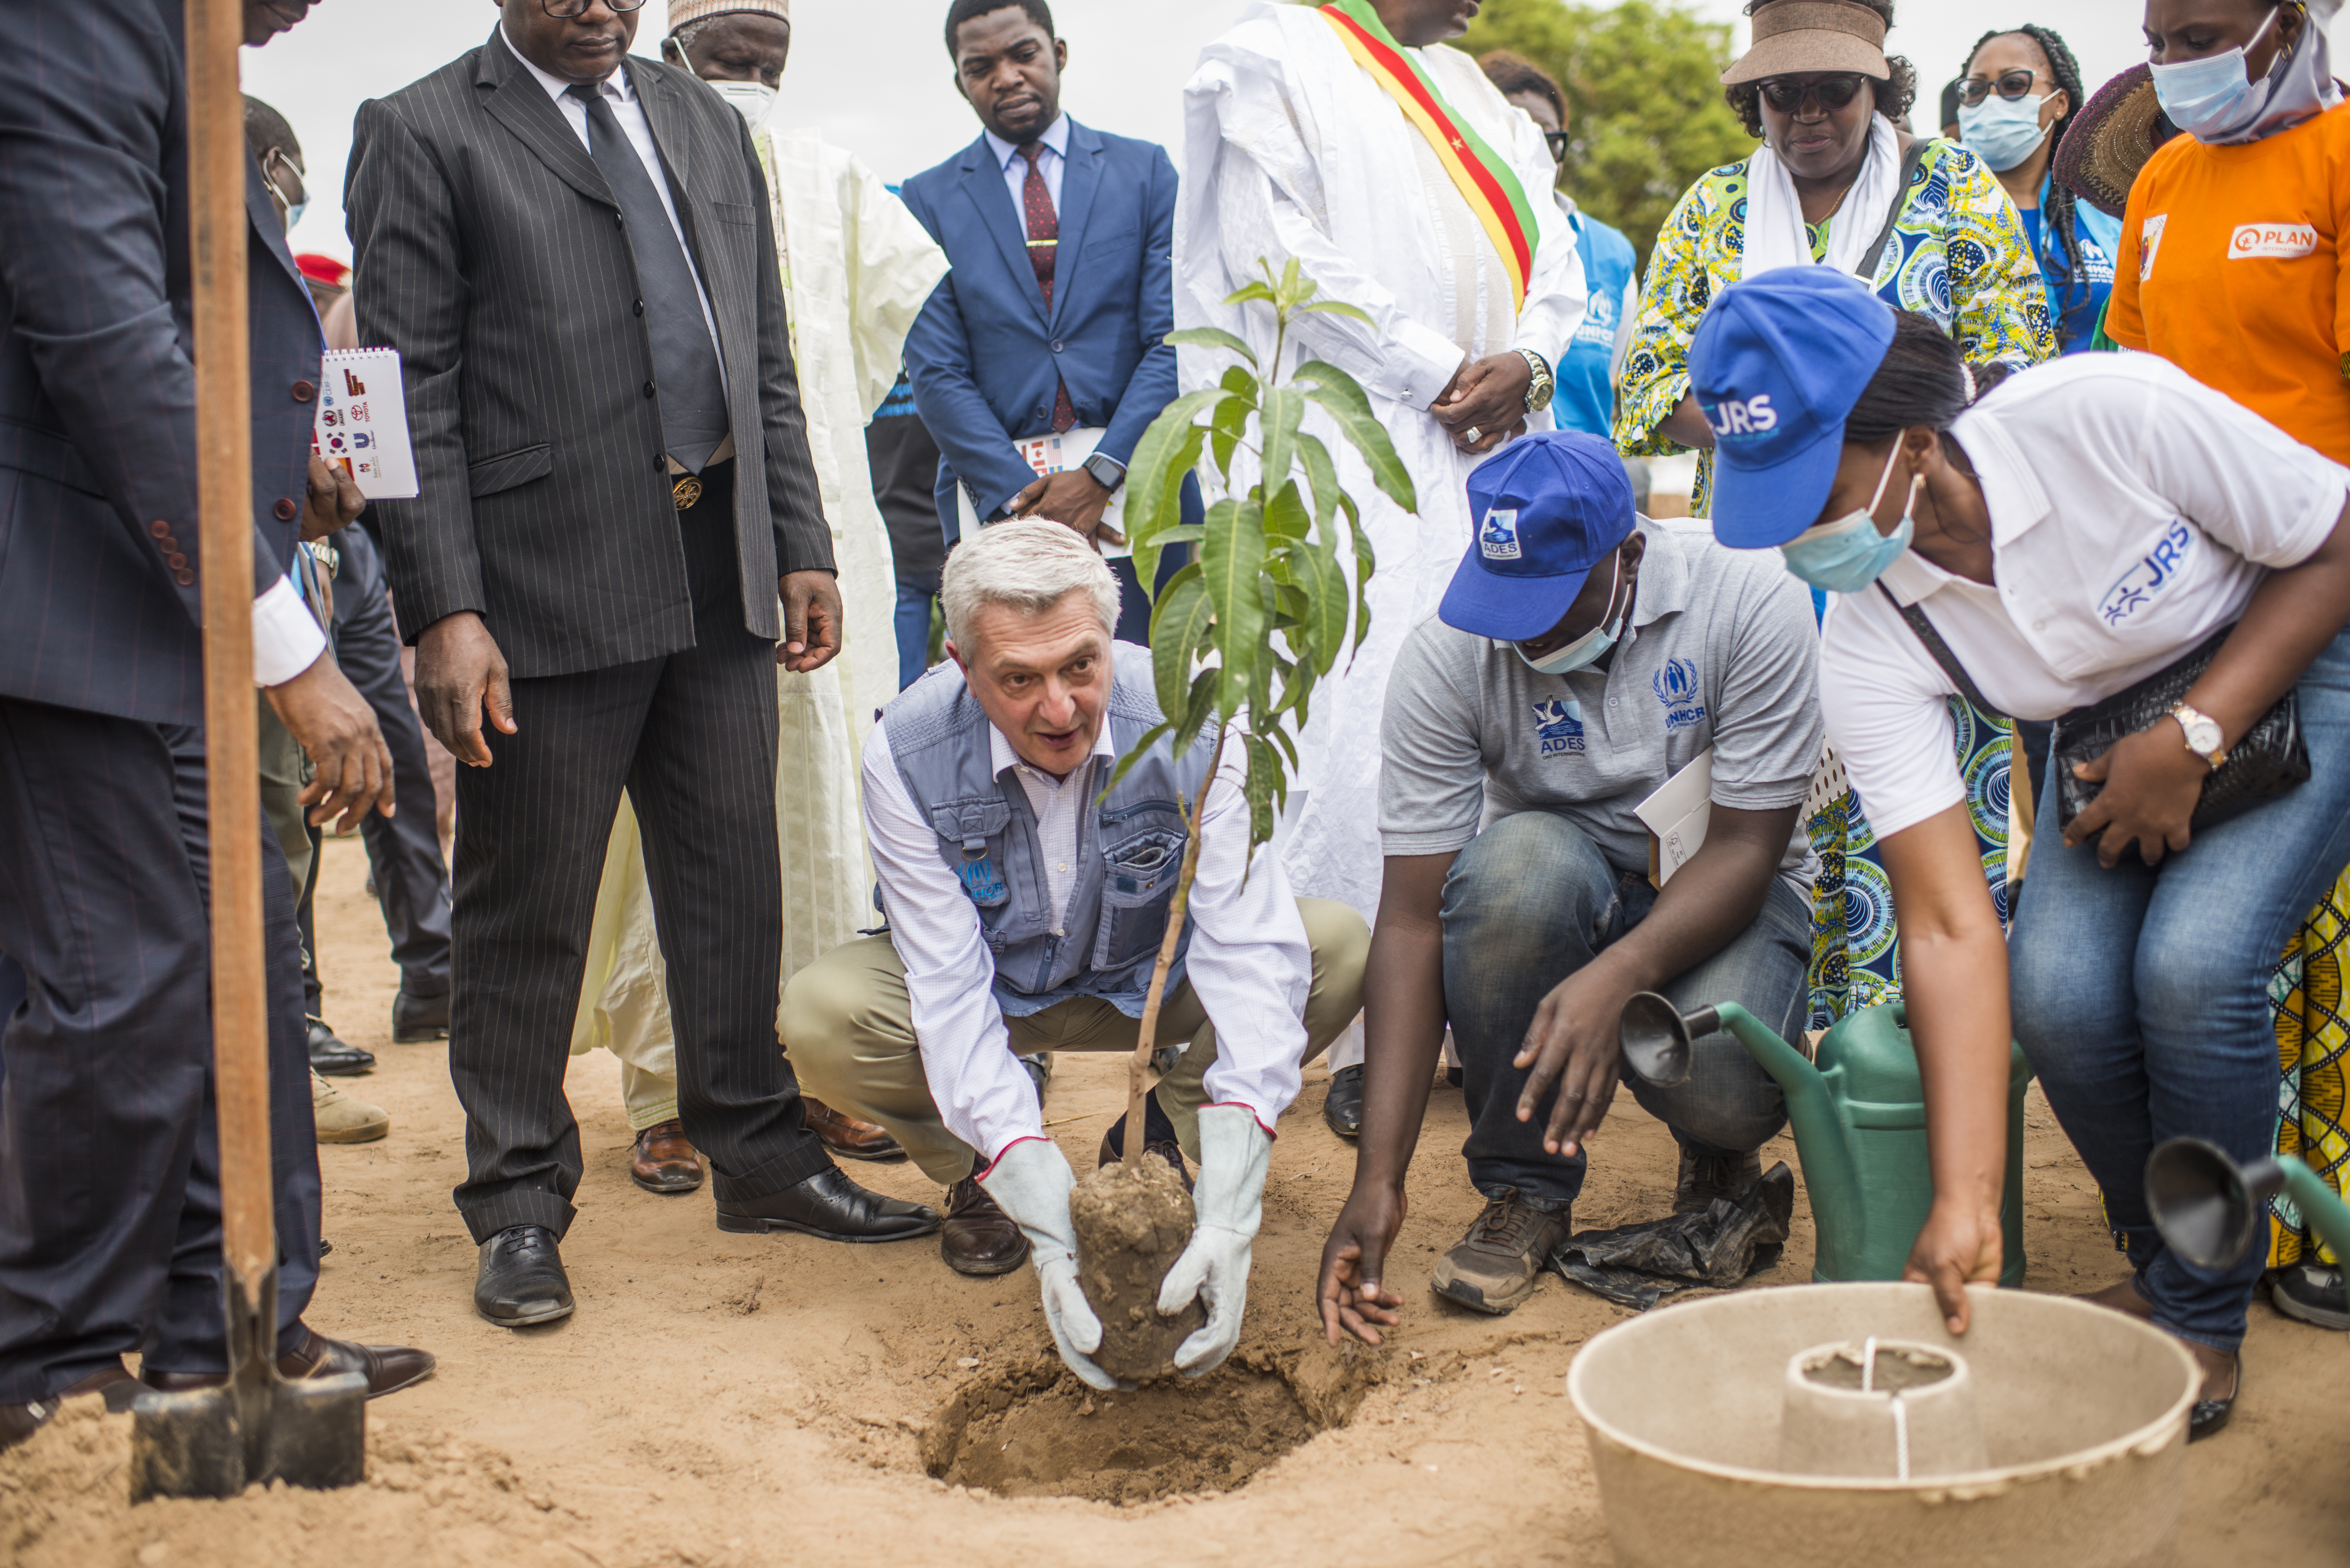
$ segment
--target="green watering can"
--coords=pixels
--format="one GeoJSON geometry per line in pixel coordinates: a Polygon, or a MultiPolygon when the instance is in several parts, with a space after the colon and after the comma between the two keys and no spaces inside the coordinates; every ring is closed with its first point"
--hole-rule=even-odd
{"type": "MultiPolygon", "coordinates": [[[[1821,1040],[1815,1064],[1735,1002],[1680,1014],[1667,997],[1646,992],[1631,998],[1621,1017],[1620,1032],[1627,1066],[1643,1081],[1659,1087],[1676,1087],[1690,1076],[1692,1040],[1721,1029],[1741,1042],[1783,1089],[1817,1231],[1814,1278],[1819,1282],[1898,1281],[1931,1204],[1932,1189],[1922,1085],[1903,1003],[1862,1008],[1835,1024],[1821,1040]]],[[[2022,1215],[2022,1099],[2033,1073],[2020,1046],[2012,1044],[2006,1169],[2004,1184],[2002,1287],[2020,1286],[2025,1271],[2022,1215]]]]}
{"type": "Polygon", "coordinates": [[[2337,1257],[2350,1259],[2350,1210],[2323,1179],[2293,1156],[2268,1156],[2241,1168],[2219,1147],[2199,1138],[2179,1137],[2164,1142],[2148,1158],[2145,1177],[2148,1206],[2166,1243],[2199,1268],[2220,1270],[2234,1265],[2254,1244],[2266,1241],[2266,1206],[2281,1190],[2288,1194],[2337,1257]]]}

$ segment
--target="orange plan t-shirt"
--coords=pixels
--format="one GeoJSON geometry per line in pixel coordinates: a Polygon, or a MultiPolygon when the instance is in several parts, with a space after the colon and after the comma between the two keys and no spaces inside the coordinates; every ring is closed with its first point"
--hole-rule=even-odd
{"type": "Polygon", "coordinates": [[[2350,215],[2350,104],[2345,102],[2285,132],[2244,145],[2206,145],[2179,135],[2154,152],[2131,189],[2106,322],[2106,334],[2122,346],[2160,355],[2337,462],[2350,463],[2350,379],[2345,379],[2345,347],[2350,345],[2350,291],[2343,287],[2345,219],[2350,215]]]}

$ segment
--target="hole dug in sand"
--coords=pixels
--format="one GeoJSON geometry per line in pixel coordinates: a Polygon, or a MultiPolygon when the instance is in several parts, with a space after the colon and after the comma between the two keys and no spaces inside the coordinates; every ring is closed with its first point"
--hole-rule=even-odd
{"type": "Polygon", "coordinates": [[[1378,1377],[1371,1366],[1339,1355],[1248,1352],[1198,1382],[1171,1377],[1128,1393],[1103,1394],[1087,1387],[1052,1358],[1040,1358],[975,1379],[943,1404],[922,1436],[921,1455],[924,1469],[936,1480],[1013,1497],[1065,1496],[1114,1503],[1136,1503],[1182,1494],[1232,1490],[1323,1431],[1347,1424],[1378,1377]]]}

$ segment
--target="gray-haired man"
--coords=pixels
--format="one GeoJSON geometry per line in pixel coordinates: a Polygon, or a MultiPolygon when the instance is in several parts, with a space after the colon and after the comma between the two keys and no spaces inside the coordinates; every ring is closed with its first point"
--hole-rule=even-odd
{"type": "MultiPolygon", "coordinates": [[[[1180,806],[1207,784],[1212,732],[1179,759],[1162,737],[1104,794],[1118,759],[1159,722],[1149,649],[1113,641],[1118,586],[1091,545],[1055,523],[1011,520],[965,540],[947,560],[942,590],[951,657],[889,705],[864,752],[864,814],[890,933],[839,947],[799,973],[785,990],[782,1031],[810,1093],[888,1129],[951,1194],[941,1252],[965,1274],[1007,1273],[1032,1251],[1062,1359],[1090,1384],[1115,1386],[1089,1359],[1101,1331],[1077,1286],[1067,1199],[1073,1179],[1014,1053],[1131,1050],[1189,832],[1180,806]]],[[[1160,1015],[1160,1039],[1190,1047],[1153,1096],[1141,1137],[1180,1172],[1185,1153],[1199,1161],[1198,1232],[1166,1282],[1163,1311],[1202,1296],[1211,1318],[1177,1353],[1178,1366],[1198,1374],[1220,1363],[1236,1345],[1274,1123],[1299,1092],[1300,1071],[1358,1012],[1369,932],[1346,905],[1294,898],[1275,858],[1249,865],[1243,771],[1235,747],[1209,791],[1186,930],[1160,1015]]],[[[1123,1120],[1103,1140],[1104,1163],[1124,1148],[1123,1120]]]]}

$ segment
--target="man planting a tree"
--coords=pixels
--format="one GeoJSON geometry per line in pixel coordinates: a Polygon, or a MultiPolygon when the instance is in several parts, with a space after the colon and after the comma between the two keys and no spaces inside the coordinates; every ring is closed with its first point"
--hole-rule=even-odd
{"type": "MultiPolygon", "coordinates": [[[[1251,858],[1244,747],[1227,747],[1211,788],[1217,734],[1211,725],[1181,755],[1161,724],[1149,650],[1112,640],[1120,599],[1117,579],[1089,545],[1058,524],[1014,520],[968,537],[949,558],[941,588],[951,659],[889,703],[864,751],[864,812],[889,933],[843,945],[799,973],[785,991],[782,1032],[810,1090],[843,1111],[883,1125],[951,1194],[941,1248],[950,1267],[975,1276],[1008,1272],[1033,1252],[1055,1345],[1071,1370],[1099,1388],[1117,1385],[1092,1359],[1103,1330],[1077,1283],[1069,1165],[1049,1136],[1017,1053],[1132,1050],[1195,819],[1201,848],[1158,1023],[1158,1040],[1189,1048],[1146,1103],[1146,1147],[1182,1174],[1186,1156],[1198,1162],[1197,1231],[1167,1279],[1166,1294],[1203,1300],[1210,1317],[1175,1353],[1176,1366],[1197,1375],[1222,1362],[1237,1342],[1274,1124],[1299,1092],[1301,1069],[1358,1011],[1369,933],[1346,905],[1293,898],[1275,857],[1251,858]]],[[[1103,1140],[1102,1164],[1123,1147],[1123,1121],[1103,1140]]]]}

